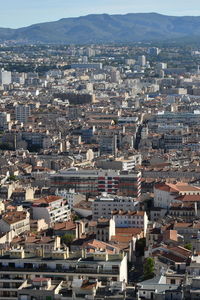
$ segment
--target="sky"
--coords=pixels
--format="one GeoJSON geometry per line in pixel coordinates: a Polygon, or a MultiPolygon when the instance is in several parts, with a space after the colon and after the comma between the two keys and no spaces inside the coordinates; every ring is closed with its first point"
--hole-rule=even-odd
{"type": "Polygon", "coordinates": [[[110,14],[121,14],[143,12],[155,12],[170,15],[178,16],[189,15],[200,16],[200,0],[124,0],[0,0],[0,27],[17,28],[47,21],[55,21],[62,18],[82,16],[89,14],[109,13],[110,14]]]}

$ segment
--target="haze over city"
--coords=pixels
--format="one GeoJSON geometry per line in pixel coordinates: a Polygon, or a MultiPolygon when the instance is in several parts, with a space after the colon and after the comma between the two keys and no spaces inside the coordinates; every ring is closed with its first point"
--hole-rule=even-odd
{"type": "Polygon", "coordinates": [[[117,14],[153,12],[169,15],[179,16],[188,15],[193,15],[195,16],[200,15],[200,2],[197,0],[186,1],[188,0],[170,0],[166,1],[152,0],[153,1],[145,0],[138,1],[130,0],[98,0],[94,1],[90,0],[78,0],[74,1],[64,0],[36,0],[32,1],[22,0],[11,0],[5,1],[1,0],[0,23],[0,27],[17,28],[37,23],[57,20],[62,18],[82,16],[89,14],[98,14],[100,13],[117,14]]]}

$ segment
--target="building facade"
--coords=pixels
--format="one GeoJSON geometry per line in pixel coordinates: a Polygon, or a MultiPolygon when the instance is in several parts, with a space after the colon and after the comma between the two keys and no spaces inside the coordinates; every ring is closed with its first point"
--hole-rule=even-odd
{"type": "Polygon", "coordinates": [[[74,189],[77,193],[97,195],[104,192],[111,194],[120,194],[126,196],[131,196],[137,198],[139,198],[141,194],[141,172],[136,171],[132,171],[98,170],[80,170],[73,168],[56,174],[56,175],[51,176],[51,185],[59,189],[74,189]]]}

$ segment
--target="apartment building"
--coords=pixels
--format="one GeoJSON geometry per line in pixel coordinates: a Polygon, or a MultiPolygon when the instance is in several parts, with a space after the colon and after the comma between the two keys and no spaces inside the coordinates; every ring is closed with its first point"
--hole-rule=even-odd
{"type": "Polygon", "coordinates": [[[50,252],[60,248],[61,244],[61,238],[58,236],[52,236],[54,237],[46,236],[32,235],[30,234],[26,235],[24,234],[23,236],[17,237],[12,240],[11,245],[16,245],[16,244],[21,247],[26,251],[30,253],[34,253],[40,249],[45,253],[50,253],[50,252]]]}
{"type": "Polygon", "coordinates": [[[60,196],[64,197],[67,201],[69,205],[69,206],[71,210],[74,206],[82,201],[85,201],[86,199],[85,195],[77,193],[72,189],[68,190],[70,191],[63,189],[65,190],[58,190],[57,188],[56,193],[57,194],[55,195],[60,196]]]}
{"type": "Polygon", "coordinates": [[[115,236],[116,232],[115,227],[115,222],[113,219],[109,219],[101,218],[96,221],[90,221],[88,224],[88,231],[95,234],[97,240],[100,241],[107,242],[111,240],[112,236],[115,236]]]}
{"type": "Polygon", "coordinates": [[[71,214],[71,212],[68,203],[62,198],[64,197],[56,196],[53,195],[51,196],[44,197],[34,201],[32,207],[32,211],[33,219],[37,220],[40,219],[44,219],[46,223],[50,226],[50,225],[60,221],[66,221],[70,220],[71,214]]]}
{"type": "Polygon", "coordinates": [[[136,154],[134,155],[126,158],[124,157],[115,158],[113,157],[105,159],[98,159],[96,162],[96,166],[99,168],[105,169],[110,170],[108,169],[115,170],[123,170],[125,171],[134,169],[136,165],[141,165],[142,160],[141,158],[141,154],[136,154]]]}
{"type": "Polygon", "coordinates": [[[134,211],[138,210],[139,206],[139,202],[130,197],[116,196],[115,196],[108,194],[103,194],[102,196],[98,197],[93,201],[92,206],[92,210],[93,220],[97,220],[102,217],[105,218],[110,219],[112,216],[112,211],[117,210],[127,210],[134,211]]]}
{"type": "Polygon", "coordinates": [[[61,280],[69,282],[73,282],[74,279],[81,279],[85,280],[92,279],[101,281],[106,284],[112,281],[127,282],[127,256],[123,254],[109,254],[103,251],[96,251],[93,253],[86,253],[86,251],[69,253],[69,250],[57,250],[47,254],[46,255],[40,250],[35,253],[31,254],[21,248],[7,251],[8,252],[1,253],[0,260],[0,299],[7,299],[18,300],[17,296],[20,286],[27,280],[31,280],[35,278],[50,278],[53,280],[61,280]]]}
{"type": "Polygon", "coordinates": [[[18,300],[23,300],[42,299],[40,300],[47,299],[61,299],[61,294],[59,298],[59,291],[61,290],[62,286],[62,281],[59,283],[55,283],[51,281],[51,278],[35,278],[33,279],[24,281],[22,285],[19,287],[17,295],[18,295],[18,300]]]}
{"type": "Polygon", "coordinates": [[[12,236],[17,236],[22,233],[26,231],[30,231],[30,216],[29,212],[25,211],[10,211],[12,212],[8,212],[3,215],[0,221],[0,225],[1,231],[2,233],[11,232],[12,232],[12,236]]]}
{"type": "Polygon", "coordinates": [[[148,218],[146,212],[144,211],[129,211],[119,210],[115,210],[112,212],[112,216],[115,222],[117,228],[118,227],[125,227],[138,228],[142,228],[144,229],[144,233],[146,234],[148,222],[148,218]]]}
{"type": "Polygon", "coordinates": [[[169,183],[163,183],[155,185],[154,190],[154,206],[169,209],[171,204],[171,203],[178,202],[176,203],[187,202],[195,202],[195,199],[197,203],[199,198],[200,200],[200,188],[195,186],[192,186],[182,182],[179,182],[175,184],[169,183]]]}
{"type": "Polygon", "coordinates": [[[141,172],[132,170],[130,171],[104,170],[98,170],[92,169],[88,170],[79,170],[76,168],[72,168],[67,170],[63,171],[51,176],[51,185],[59,189],[74,189],[77,193],[97,195],[104,192],[111,194],[120,194],[126,196],[140,197],[141,193],[141,172]]]}
{"type": "Polygon", "coordinates": [[[23,123],[27,123],[28,119],[31,114],[31,110],[29,105],[19,104],[15,106],[15,117],[17,121],[18,119],[18,121],[23,123]]]}

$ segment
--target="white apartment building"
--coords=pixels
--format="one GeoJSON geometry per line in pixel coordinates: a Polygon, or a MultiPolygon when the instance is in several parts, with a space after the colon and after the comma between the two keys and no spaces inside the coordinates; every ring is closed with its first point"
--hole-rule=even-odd
{"type": "Polygon", "coordinates": [[[19,299],[17,296],[18,290],[22,283],[28,279],[43,278],[51,278],[52,280],[56,280],[60,279],[67,282],[72,283],[74,279],[81,278],[84,280],[92,279],[106,282],[107,283],[112,281],[123,282],[127,283],[128,279],[127,270],[127,256],[123,254],[113,254],[109,255],[106,251],[96,251],[93,253],[86,253],[86,250],[71,253],[67,250],[56,250],[46,254],[46,256],[43,251],[37,251],[37,253],[30,254],[22,249],[12,249],[0,255],[0,299],[10,299],[15,300],[19,299]]]}
{"type": "Polygon", "coordinates": [[[64,189],[62,190],[57,189],[55,194],[58,196],[60,196],[67,200],[70,210],[71,209],[77,204],[81,202],[81,201],[85,201],[86,200],[86,196],[82,194],[76,193],[74,189],[69,189],[69,191],[64,189]]]}
{"type": "Polygon", "coordinates": [[[188,185],[187,183],[179,182],[175,184],[169,183],[164,183],[155,185],[154,190],[154,206],[162,208],[169,209],[171,203],[176,202],[177,202],[181,203],[182,201],[189,202],[195,202],[195,199],[200,197],[200,188],[195,186],[188,185]]]}
{"type": "Polygon", "coordinates": [[[116,210],[112,212],[113,220],[115,221],[116,227],[122,227],[129,228],[127,227],[136,228],[142,228],[144,229],[144,233],[146,236],[146,232],[148,223],[148,219],[147,215],[145,211],[128,211],[120,210],[116,210]]]}
{"type": "Polygon", "coordinates": [[[34,202],[32,206],[32,209],[33,219],[37,220],[40,219],[44,219],[46,223],[50,226],[50,225],[60,221],[66,221],[70,220],[71,216],[71,211],[67,202],[62,198],[64,197],[57,196],[51,195],[53,196],[48,196],[35,201],[34,202]]]}
{"type": "Polygon", "coordinates": [[[98,197],[93,201],[92,206],[92,212],[93,218],[94,220],[98,220],[100,218],[106,218],[110,219],[112,215],[112,211],[117,210],[127,210],[134,211],[138,210],[139,206],[139,202],[130,197],[122,197],[105,194],[99,197],[98,197]]]}

